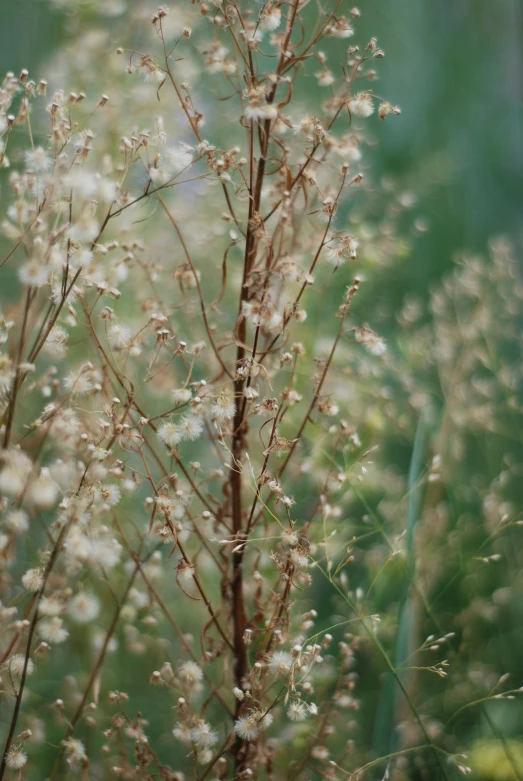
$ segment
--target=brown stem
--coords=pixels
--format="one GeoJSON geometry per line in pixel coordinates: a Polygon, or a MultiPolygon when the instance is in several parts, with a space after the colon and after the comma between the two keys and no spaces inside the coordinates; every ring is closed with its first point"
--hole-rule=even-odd
{"type": "MultiPolygon", "coordinates": [[[[0,666],[4,664],[9,657],[16,644],[22,633],[23,628],[14,634],[8,647],[3,655],[0,660],[0,666]]],[[[36,594],[33,594],[29,603],[25,611],[23,616],[23,620],[26,620],[31,611],[36,599],[36,594]]]]}
{"type": "Polygon", "coordinates": [[[9,405],[9,410],[3,445],[4,449],[8,449],[13,423],[16,403],[18,392],[20,388],[20,367],[25,340],[25,335],[29,311],[31,303],[31,297],[33,292],[33,288],[28,288],[25,301],[24,308],[22,325],[16,361],[15,373],[13,381],[12,396],[9,405]]]}

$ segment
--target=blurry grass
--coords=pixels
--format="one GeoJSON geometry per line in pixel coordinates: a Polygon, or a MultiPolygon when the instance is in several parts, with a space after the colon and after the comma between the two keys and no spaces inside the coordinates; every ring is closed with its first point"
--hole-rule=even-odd
{"type": "MultiPolygon", "coordinates": [[[[416,748],[419,750],[426,749],[432,752],[440,771],[440,777],[448,781],[448,775],[442,761],[440,754],[449,754],[431,740],[419,713],[401,678],[384,646],[378,637],[372,625],[373,617],[365,617],[354,602],[333,579],[331,575],[323,568],[319,562],[315,560],[315,566],[328,581],[351,610],[358,618],[364,631],[382,658],[392,681],[397,684],[425,740],[425,744],[416,748]]],[[[395,752],[389,752],[380,756],[379,760],[384,761],[395,752]]]]}
{"type": "Polygon", "coordinates": [[[523,773],[523,743],[514,740],[503,743],[497,740],[482,740],[476,742],[472,747],[469,758],[473,773],[486,781],[519,781],[523,773]]]}
{"type": "MultiPolygon", "coordinates": [[[[415,573],[416,562],[415,557],[415,529],[420,515],[423,485],[420,479],[423,472],[426,431],[425,417],[422,413],[418,423],[408,478],[406,544],[405,572],[401,597],[399,605],[399,621],[395,653],[395,668],[399,671],[414,651],[413,639],[416,631],[415,620],[415,613],[411,589],[415,573]]],[[[394,720],[398,697],[398,690],[393,675],[387,675],[380,697],[374,728],[373,753],[375,757],[396,753],[398,746],[398,736],[394,720]]]]}

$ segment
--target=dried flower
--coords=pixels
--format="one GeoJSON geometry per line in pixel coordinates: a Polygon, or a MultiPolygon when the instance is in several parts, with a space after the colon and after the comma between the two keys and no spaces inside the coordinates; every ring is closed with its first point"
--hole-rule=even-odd
{"type": "Polygon", "coordinates": [[[348,104],[349,111],[356,117],[367,118],[374,113],[374,105],[371,93],[367,92],[359,92],[350,100],[348,104]]]}
{"type": "Polygon", "coordinates": [[[9,750],[6,759],[6,763],[7,767],[14,770],[18,770],[25,766],[27,762],[27,754],[21,750],[22,749],[16,746],[12,746],[9,750]]]}
{"type": "Polygon", "coordinates": [[[254,713],[250,713],[249,715],[242,717],[235,721],[234,728],[235,733],[242,739],[249,741],[256,739],[260,732],[259,723],[254,713]]]}
{"type": "MultiPolygon", "coordinates": [[[[14,654],[9,660],[7,664],[10,675],[15,679],[21,679],[22,677],[26,661],[25,655],[21,654],[14,654]]],[[[34,670],[34,665],[31,659],[27,659],[26,674],[31,675],[34,670]]]]}
{"type": "Polygon", "coordinates": [[[94,620],[99,615],[100,609],[100,603],[95,595],[84,592],[79,592],[69,603],[68,608],[68,612],[71,618],[77,623],[88,623],[94,620]]]}

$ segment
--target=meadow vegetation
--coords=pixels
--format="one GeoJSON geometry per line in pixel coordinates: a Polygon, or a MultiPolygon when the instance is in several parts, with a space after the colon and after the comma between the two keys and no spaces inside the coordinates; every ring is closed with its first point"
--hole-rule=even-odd
{"type": "Polygon", "coordinates": [[[482,257],[462,251],[450,273],[424,293],[409,292],[385,315],[382,304],[409,254],[412,241],[429,227],[416,209],[426,183],[409,192],[372,173],[376,123],[402,123],[401,108],[378,88],[386,41],[360,39],[359,10],[351,1],[199,2],[130,10],[111,34],[102,26],[86,25],[75,41],[50,56],[45,80],[25,71],[5,75],[0,91],[0,226],[6,246],[0,264],[0,579],[2,779],[263,779],[384,779],[523,778],[523,746],[517,739],[522,664],[517,649],[521,586],[521,317],[523,294],[514,248],[506,238],[494,237],[482,257]]]}

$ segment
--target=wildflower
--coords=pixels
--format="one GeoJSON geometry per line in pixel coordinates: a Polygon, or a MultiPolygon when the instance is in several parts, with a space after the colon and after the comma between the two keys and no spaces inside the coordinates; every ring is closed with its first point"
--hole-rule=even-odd
{"type": "Polygon", "coordinates": [[[359,141],[355,136],[348,134],[334,141],[332,145],[333,151],[346,162],[359,162],[363,156],[358,145],[359,141]]]}
{"type": "Polygon", "coordinates": [[[63,611],[64,606],[62,601],[56,597],[50,596],[52,597],[43,597],[40,602],[39,607],[39,612],[42,616],[51,617],[60,615],[63,611]]]}
{"type": "Polygon", "coordinates": [[[125,728],[125,734],[129,737],[136,741],[142,741],[145,737],[143,730],[139,726],[132,724],[125,728]]]}
{"type": "Polygon", "coordinates": [[[121,491],[118,485],[112,484],[108,484],[100,487],[100,493],[101,497],[105,503],[111,507],[116,506],[119,502],[121,498],[121,491]]]}
{"type": "Polygon", "coordinates": [[[387,348],[383,339],[371,329],[366,324],[355,330],[355,337],[356,341],[364,344],[368,351],[375,356],[381,356],[386,352],[387,348]]]}
{"type": "Polygon", "coordinates": [[[345,263],[344,247],[340,245],[336,247],[330,247],[327,251],[326,256],[329,263],[336,269],[345,263]]]}
{"type": "Polygon", "coordinates": [[[180,404],[187,403],[192,397],[192,391],[188,388],[184,388],[180,389],[176,389],[172,391],[172,397],[175,402],[180,404]]]}
{"type": "Polygon", "coordinates": [[[190,565],[182,558],[177,565],[177,576],[183,581],[188,581],[192,579],[195,572],[194,567],[190,565]]]}
{"type": "Polygon", "coordinates": [[[290,672],[293,666],[294,660],[290,653],[283,651],[277,651],[272,656],[269,662],[269,667],[272,672],[275,672],[284,677],[286,677],[290,672]]]}
{"type": "Polygon", "coordinates": [[[303,270],[299,264],[290,257],[287,257],[279,263],[275,269],[275,272],[284,280],[290,283],[300,281],[303,279],[303,270]]]}
{"type": "Polygon", "coordinates": [[[137,589],[133,587],[129,593],[129,598],[137,608],[143,608],[147,606],[149,599],[146,593],[142,592],[137,589]]]}
{"type": "Polygon", "coordinates": [[[248,400],[253,400],[257,398],[258,398],[259,394],[257,390],[251,386],[247,387],[245,387],[243,393],[244,397],[248,400]]]}
{"type": "Polygon", "coordinates": [[[93,384],[90,378],[83,368],[76,372],[70,372],[63,381],[65,389],[73,395],[71,396],[78,396],[85,395],[91,392],[93,388],[93,384]]]}
{"type": "Polygon", "coordinates": [[[19,747],[15,746],[11,746],[6,758],[6,763],[7,767],[14,770],[18,770],[25,766],[27,762],[27,754],[22,751],[19,747]]]}
{"type": "Polygon", "coordinates": [[[163,83],[165,81],[166,75],[164,71],[158,67],[148,55],[142,55],[138,62],[138,67],[142,72],[144,76],[144,80],[147,82],[154,83],[158,85],[163,83]]]}
{"type": "Polygon", "coordinates": [[[328,223],[332,220],[336,213],[337,209],[337,202],[330,196],[324,199],[322,207],[315,212],[319,220],[324,223],[328,223]]]}
{"type": "Polygon", "coordinates": [[[337,38],[345,39],[350,37],[354,35],[354,29],[345,17],[340,16],[335,19],[334,23],[328,29],[329,33],[333,36],[337,38]]]}
{"type": "Polygon", "coordinates": [[[93,620],[99,615],[100,609],[100,603],[98,599],[95,595],[82,592],[73,597],[68,606],[68,613],[73,620],[77,623],[88,623],[93,620]]]}
{"type": "Polygon", "coordinates": [[[148,173],[151,180],[155,185],[160,185],[164,184],[168,181],[170,177],[168,171],[163,167],[162,167],[160,158],[156,158],[153,162],[148,169],[148,173]]]}
{"type": "Polygon", "coordinates": [[[51,166],[52,160],[42,147],[39,146],[32,150],[25,152],[25,160],[27,168],[36,171],[47,171],[51,166]]]}
{"type": "Polygon", "coordinates": [[[122,548],[115,538],[110,537],[107,529],[102,529],[98,538],[90,541],[89,560],[92,566],[109,570],[116,566],[120,560],[122,548]]]}
{"type": "Polygon", "coordinates": [[[196,662],[189,660],[180,667],[177,674],[181,681],[190,687],[195,686],[203,677],[203,671],[196,662]]]}
{"type": "Polygon", "coordinates": [[[268,727],[272,724],[273,720],[273,716],[272,713],[268,712],[267,711],[259,720],[259,725],[262,730],[268,729],[268,727]]]}
{"type": "Polygon", "coordinates": [[[172,447],[179,443],[182,438],[182,433],[179,426],[173,422],[169,422],[164,424],[158,429],[157,433],[158,437],[167,445],[172,447]]]}
{"type": "Polygon", "coordinates": [[[283,496],[283,490],[279,482],[275,479],[270,479],[267,484],[271,491],[275,493],[279,496],[283,496]]]}
{"type": "Polygon", "coordinates": [[[275,414],[278,410],[278,406],[277,399],[273,398],[264,397],[261,403],[258,404],[253,407],[253,412],[258,415],[265,416],[269,416],[275,414]]]}
{"type": "Polygon", "coordinates": [[[88,249],[80,245],[76,245],[71,251],[71,258],[72,264],[78,268],[85,268],[90,265],[93,260],[93,253],[88,249]]]}
{"type": "Polygon", "coordinates": [[[97,193],[101,201],[107,204],[112,204],[117,198],[119,187],[118,183],[106,177],[99,177],[98,182],[97,193]]]}
{"type": "Polygon", "coordinates": [[[260,26],[252,22],[247,21],[244,26],[244,28],[242,31],[242,37],[247,43],[249,47],[255,49],[257,45],[263,38],[263,31],[260,26]]]}
{"type": "Polygon", "coordinates": [[[200,746],[210,747],[216,744],[218,740],[218,734],[212,729],[208,723],[202,721],[195,727],[191,731],[191,737],[192,741],[200,746]]]}
{"type": "Polygon", "coordinates": [[[109,455],[109,451],[99,446],[92,446],[91,453],[91,458],[95,461],[103,462],[107,459],[109,455]]]}
{"type": "Polygon", "coordinates": [[[307,556],[300,552],[300,550],[296,548],[292,549],[290,554],[291,560],[294,566],[298,569],[303,569],[308,567],[309,562],[307,556]]]}
{"type": "Polygon", "coordinates": [[[34,568],[26,571],[26,572],[22,577],[22,584],[27,591],[34,593],[38,592],[42,588],[44,581],[43,571],[40,569],[34,568]]]}
{"type": "Polygon", "coordinates": [[[204,427],[204,423],[201,417],[196,414],[189,414],[182,417],[180,421],[179,428],[181,434],[181,438],[193,441],[197,439],[203,431],[204,427]]]}
{"type": "Polygon", "coordinates": [[[79,739],[69,738],[63,743],[68,762],[74,764],[85,761],[87,758],[84,745],[79,739]]]}
{"type": "Polygon", "coordinates": [[[260,16],[260,25],[263,30],[268,31],[274,31],[281,25],[281,9],[272,3],[267,3],[264,7],[260,16]]]}
{"type": "Polygon", "coordinates": [[[357,432],[355,431],[349,435],[349,440],[351,444],[355,447],[361,447],[361,441],[359,436],[357,432]]]}
{"type": "Polygon", "coordinates": [[[319,411],[327,416],[333,417],[337,415],[339,411],[339,406],[333,402],[329,399],[323,400],[317,405],[319,411]]]}
{"type": "Polygon", "coordinates": [[[205,52],[205,62],[207,69],[210,73],[218,73],[226,70],[225,64],[227,59],[228,49],[222,45],[220,41],[217,40],[212,42],[205,52]]]}
{"type": "Polygon", "coordinates": [[[355,97],[350,100],[348,104],[349,111],[356,117],[367,118],[373,114],[374,110],[374,105],[371,93],[367,92],[358,92],[355,97]]]}
{"type": "Polygon", "coordinates": [[[67,347],[68,333],[60,325],[55,325],[51,330],[44,345],[44,349],[54,358],[61,358],[65,355],[67,347]]]}
{"type": "Polygon", "coordinates": [[[307,715],[307,707],[302,701],[298,700],[293,700],[290,704],[287,710],[287,714],[288,718],[292,721],[302,721],[306,719],[307,715]]]}
{"type": "MultiPolygon", "coordinates": [[[[25,654],[14,654],[7,663],[9,671],[12,677],[16,679],[21,679],[23,673],[25,662],[25,654]]],[[[26,674],[31,675],[34,670],[34,664],[31,659],[27,659],[27,665],[26,674]]]]}
{"type": "Polygon", "coordinates": [[[114,349],[119,350],[128,347],[131,340],[131,329],[127,326],[117,323],[113,323],[108,330],[107,335],[110,346],[114,349]]]}
{"type": "Polygon", "coordinates": [[[21,266],[18,275],[21,284],[33,288],[40,288],[47,284],[49,280],[49,269],[40,260],[31,260],[21,266]]]}
{"type": "Polygon", "coordinates": [[[281,330],[283,319],[282,314],[276,310],[272,301],[267,295],[263,302],[243,302],[242,307],[242,311],[245,317],[250,320],[253,325],[262,327],[270,332],[276,332],[281,330]]]}
{"type": "Polygon", "coordinates": [[[177,723],[173,729],[173,734],[177,739],[186,744],[190,744],[193,740],[191,727],[189,725],[182,723],[177,723]]]}
{"type": "MultiPolygon", "coordinates": [[[[0,492],[8,496],[17,496],[25,487],[28,479],[32,471],[32,463],[26,454],[22,450],[16,449],[8,451],[3,453],[3,467],[0,472],[0,492]]],[[[28,520],[25,511],[12,511],[7,517],[7,521],[10,526],[10,530],[17,535],[28,529],[28,520]]]]}
{"type": "Polygon", "coordinates": [[[41,621],[38,626],[39,632],[43,639],[51,644],[59,644],[65,641],[69,635],[69,632],[64,628],[62,619],[55,617],[48,620],[41,621]]]}
{"type": "Polygon", "coordinates": [[[276,436],[272,440],[270,446],[264,451],[264,455],[274,454],[280,457],[286,452],[290,450],[291,447],[296,440],[288,440],[283,437],[276,436]]]}
{"type": "Polygon", "coordinates": [[[355,259],[357,256],[357,251],[359,244],[358,240],[353,236],[349,236],[341,238],[341,244],[344,250],[349,256],[351,259],[355,259]]]}
{"type": "Polygon", "coordinates": [[[259,734],[260,730],[258,722],[255,715],[252,711],[249,715],[241,717],[235,721],[234,728],[235,733],[243,740],[254,740],[259,734]]]}
{"type": "MultiPolygon", "coordinates": [[[[102,630],[97,630],[94,634],[92,641],[93,648],[98,652],[106,642],[106,635],[102,630]]],[[[119,645],[118,641],[113,636],[106,647],[107,653],[114,653],[118,649],[119,645]]]]}
{"type": "Polygon", "coordinates": [[[203,765],[207,764],[212,760],[213,756],[213,752],[208,748],[202,749],[198,748],[200,749],[196,752],[197,756],[197,760],[198,764],[203,764],[203,765]]]}
{"type": "Polygon", "coordinates": [[[390,114],[398,115],[401,114],[401,110],[399,107],[391,105],[391,104],[385,101],[379,105],[378,110],[378,116],[380,120],[383,120],[390,114]]]}
{"type": "Polygon", "coordinates": [[[9,330],[12,326],[14,322],[6,322],[0,313],[0,345],[4,344],[7,342],[9,334],[9,330]]]}
{"type": "Polygon", "coordinates": [[[83,212],[76,220],[69,230],[68,235],[71,240],[76,243],[91,242],[95,240],[99,232],[99,226],[95,219],[86,212],[83,212]]]}
{"type": "Polygon", "coordinates": [[[330,70],[326,69],[325,70],[318,72],[316,76],[319,86],[331,86],[335,80],[334,76],[330,70]]]}
{"type": "Polygon", "coordinates": [[[42,510],[47,510],[54,506],[58,498],[60,491],[58,485],[51,476],[48,468],[43,467],[40,472],[39,476],[29,484],[26,496],[26,501],[35,508],[42,510]]]}
{"type": "Polygon", "coordinates": [[[20,536],[29,530],[29,519],[27,514],[24,510],[18,509],[8,513],[5,519],[5,525],[7,529],[17,536],[20,536]]]}
{"type": "MultiPolygon", "coordinates": [[[[293,529],[285,529],[281,536],[282,544],[290,546],[294,546],[298,544],[299,540],[298,533],[293,529]]],[[[274,492],[278,493],[278,488],[271,488],[274,492]]],[[[276,482],[275,480],[271,482],[276,482]]]]}
{"type": "Polygon", "coordinates": [[[249,102],[245,109],[244,115],[246,119],[257,121],[267,119],[273,119],[277,118],[277,107],[257,98],[249,102]]]}
{"type": "Polygon", "coordinates": [[[229,420],[233,418],[235,413],[235,405],[234,400],[230,399],[231,398],[222,394],[214,403],[211,408],[211,412],[215,420],[229,420]]]}
{"type": "Polygon", "coordinates": [[[171,176],[174,176],[187,168],[193,163],[193,153],[191,148],[181,144],[177,147],[166,148],[163,153],[163,157],[166,169],[171,176]]]}

